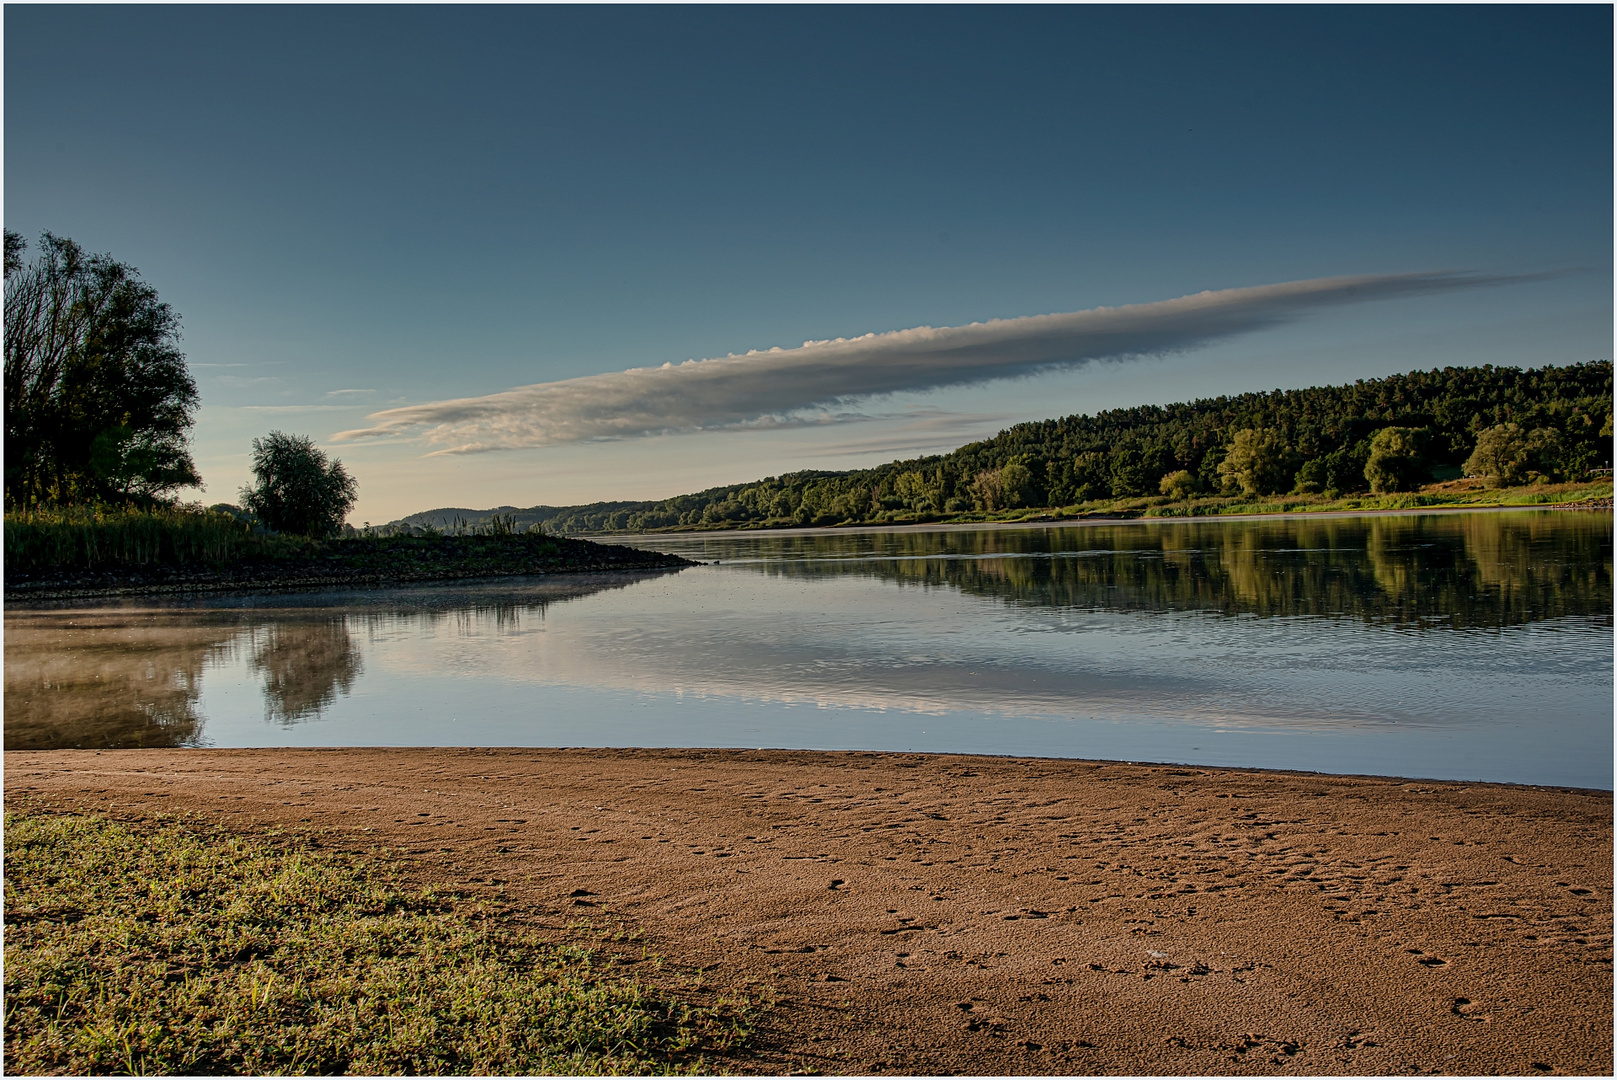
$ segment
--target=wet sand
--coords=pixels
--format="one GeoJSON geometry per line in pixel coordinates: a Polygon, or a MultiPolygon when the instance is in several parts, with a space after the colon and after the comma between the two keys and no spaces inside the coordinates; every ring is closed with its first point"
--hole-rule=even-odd
{"type": "Polygon", "coordinates": [[[773,986],[780,996],[752,1057],[723,1063],[739,1070],[871,1073],[1612,1073],[1612,793],[1600,791],[1033,759],[789,751],[359,749],[6,752],[6,805],[109,810],[121,817],[195,812],[242,831],[277,827],[316,832],[325,846],[393,849],[417,876],[503,897],[521,915],[557,927],[581,919],[639,929],[653,948],[721,987],[773,986]]]}

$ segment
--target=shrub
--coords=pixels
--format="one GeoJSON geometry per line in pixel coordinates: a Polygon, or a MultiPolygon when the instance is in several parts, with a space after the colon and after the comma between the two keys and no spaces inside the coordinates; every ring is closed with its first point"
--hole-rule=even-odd
{"type": "Polygon", "coordinates": [[[1326,490],[1329,482],[1329,471],[1327,461],[1322,458],[1314,458],[1305,462],[1298,471],[1292,491],[1293,494],[1318,494],[1326,490]]]}
{"type": "Polygon", "coordinates": [[[1163,476],[1159,483],[1159,489],[1161,493],[1175,500],[1188,499],[1197,493],[1198,485],[1194,476],[1187,470],[1181,469],[1163,476]]]}

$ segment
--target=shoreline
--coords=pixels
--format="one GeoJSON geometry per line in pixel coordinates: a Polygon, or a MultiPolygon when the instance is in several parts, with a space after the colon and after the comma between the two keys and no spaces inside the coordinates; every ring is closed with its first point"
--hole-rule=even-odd
{"type": "Polygon", "coordinates": [[[980,530],[1149,524],[1179,524],[1304,518],[1313,519],[1401,516],[1433,514],[1553,511],[1613,512],[1613,505],[1554,504],[1520,505],[1485,504],[1395,508],[1303,510],[1195,516],[1121,516],[1087,515],[1072,517],[1046,517],[1009,521],[867,523],[821,526],[759,527],[696,530],[672,529],[640,533],[577,534],[582,540],[617,545],[632,541],[647,542],[657,538],[704,539],[743,535],[801,535],[873,532],[940,532],[980,530]]]}
{"type": "Polygon", "coordinates": [[[147,817],[186,814],[246,832],[305,832],[330,850],[393,850],[418,878],[482,890],[516,917],[555,926],[582,921],[633,928],[673,961],[701,968],[713,986],[775,987],[781,999],[757,1048],[723,1067],[747,1071],[1042,1073],[1416,1072],[1609,1073],[1612,1068],[1612,792],[1595,790],[1078,760],[859,752],[443,748],[276,750],[6,751],[6,805],[147,817]]]}
{"type": "Polygon", "coordinates": [[[1126,525],[1206,523],[1303,518],[1318,519],[1525,511],[1566,511],[1613,512],[1610,505],[1542,504],[1520,505],[1437,506],[1387,509],[1291,511],[1203,516],[1108,516],[1050,517],[1013,521],[896,523],[708,530],[671,530],[641,533],[610,533],[549,537],[558,544],[595,546],[612,552],[602,560],[541,564],[528,560],[508,565],[377,571],[342,569],[332,573],[311,572],[307,566],[256,563],[219,570],[194,566],[115,569],[5,582],[1,599],[5,605],[26,609],[36,603],[127,598],[286,593],[324,589],[382,589],[427,584],[488,581],[514,577],[679,569],[702,564],[698,561],[634,544],[654,544],[661,538],[703,540],[737,536],[791,536],[902,532],[948,532],[1126,525]],[[617,552],[634,551],[639,557],[619,558],[617,552]]]}

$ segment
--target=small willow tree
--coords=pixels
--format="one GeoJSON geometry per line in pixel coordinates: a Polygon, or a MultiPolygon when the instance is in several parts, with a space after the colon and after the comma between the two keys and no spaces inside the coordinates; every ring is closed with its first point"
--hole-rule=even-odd
{"type": "Polygon", "coordinates": [[[264,437],[253,441],[251,458],[254,483],[241,489],[242,505],[265,525],[279,532],[322,538],[337,535],[357,498],[357,482],[337,459],[329,459],[308,437],[273,431],[264,437]]]}

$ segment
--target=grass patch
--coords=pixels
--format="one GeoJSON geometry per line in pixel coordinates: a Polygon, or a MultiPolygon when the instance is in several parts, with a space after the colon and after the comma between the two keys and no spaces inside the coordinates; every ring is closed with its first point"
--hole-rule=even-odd
{"type": "Polygon", "coordinates": [[[695,1007],[613,969],[617,961],[592,949],[548,942],[530,932],[500,927],[486,913],[428,891],[403,891],[391,883],[395,868],[377,859],[319,851],[299,841],[279,846],[170,821],[139,829],[98,816],[5,815],[5,1068],[10,1073],[132,1074],[629,1074],[697,1071],[703,1052],[726,1050],[745,1036],[745,1021],[736,1002],[695,1007]]]}

